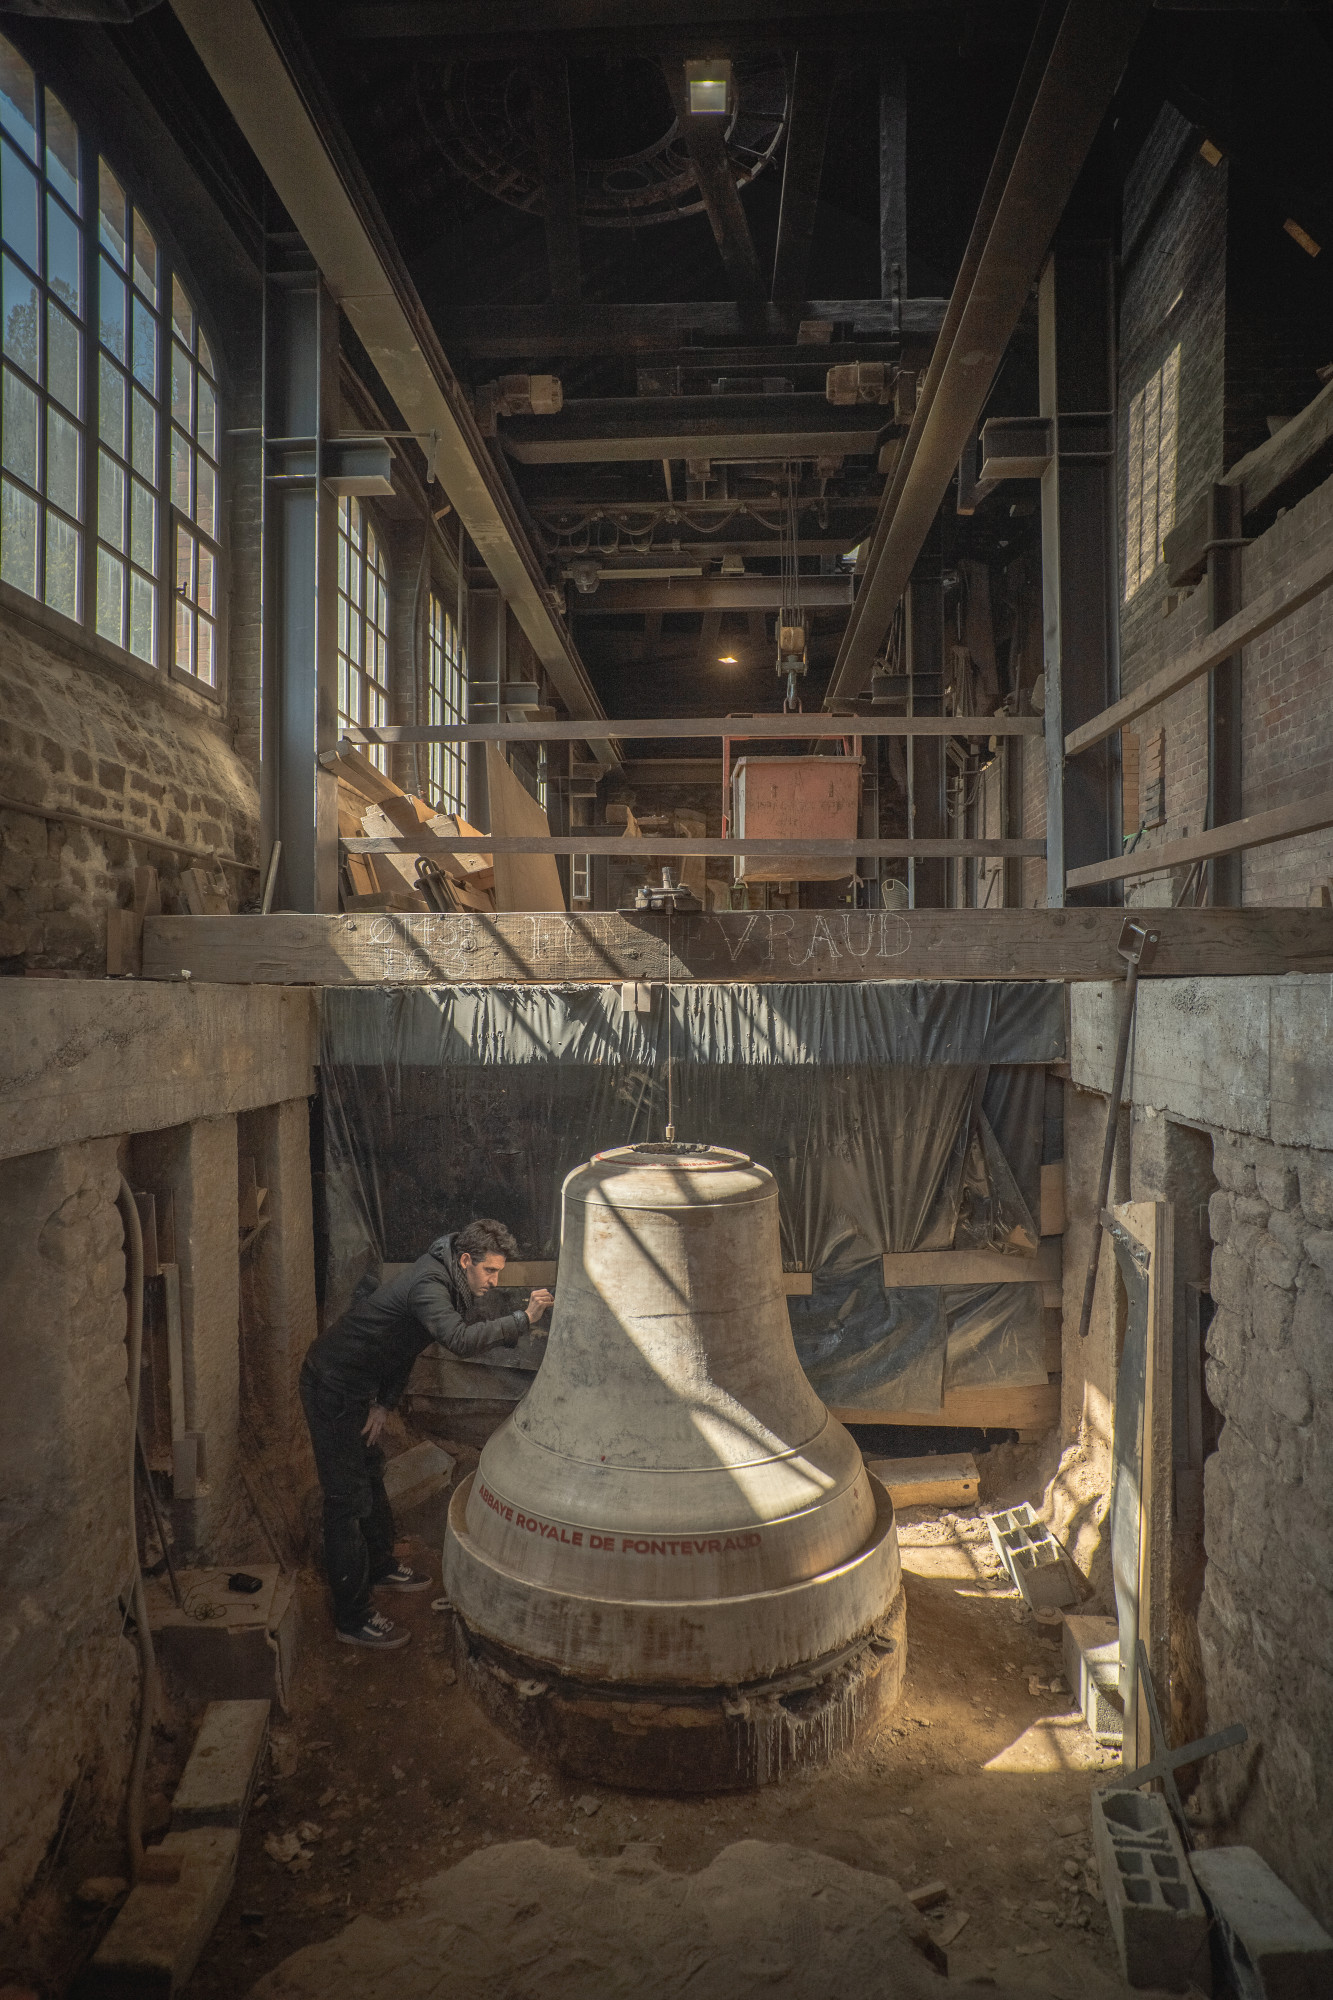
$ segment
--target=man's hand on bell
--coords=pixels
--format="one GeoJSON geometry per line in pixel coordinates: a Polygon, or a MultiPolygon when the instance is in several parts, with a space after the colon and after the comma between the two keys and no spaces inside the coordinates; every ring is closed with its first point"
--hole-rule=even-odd
{"type": "MultiPolygon", "coordinates": [[[[537,1331],[537,1323],[554,1301],[553,1294],[545,1288],[531,1291],[525,1310],[531,1326],[537,1331]]],[[[550,1330],[543,1328],[539,1330],[544,1333],[550,1330]]]]}

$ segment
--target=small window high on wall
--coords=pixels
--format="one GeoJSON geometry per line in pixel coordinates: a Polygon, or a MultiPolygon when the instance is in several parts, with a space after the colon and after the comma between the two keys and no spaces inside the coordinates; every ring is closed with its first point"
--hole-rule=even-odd
{"type": "Polygon", "coordinates": [[[1162,557],[1162,540],[1174,525],[1175,509],[1180,353],[1178,345],[1131,403],[1129,421],[1126,532],[1125,602],[1129,601],[1154,572],[1162,557]]]}
{"type": "MultiPolygon", "coordinates": [[[[388,723],[388,577],[384,555],[371,520],[356,497],[344,496],[338,504],[338,716],[340,727],[352,723],[381,728],[388,723]]],[[[375,745],[365,753],[380,770],[387,773],[387,750],[375,745]]]]}
{"type": "Polygon", "coordinates": [[[219,415],[214,361],[191,298],[151,224],[132,201],[111,165],[81,136],[67,110],[9,43],[0,36],[0,234],[3,238],[3,395],[0,399],[0,579],[150,665],[176,668],[194,683],[216,692],[220,679],[219,415]]]}
{"type": "MultiPolygon", "coordinates": [[[[429,614],[427,638],[427,668],[428,720],[431,724],[456,725],[465,722],[465,662],[456,624],[435,592],[429,596],[429,614]]],[[[429,779],[433,799],[446,812],[466,817],[466,761],[463,745],[457,743],[431,744],[429,754],[429,779]]]]}

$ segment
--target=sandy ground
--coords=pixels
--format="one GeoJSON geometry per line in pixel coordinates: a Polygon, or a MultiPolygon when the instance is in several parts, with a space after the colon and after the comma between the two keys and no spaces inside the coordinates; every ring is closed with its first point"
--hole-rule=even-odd
{"type": "MultiPolygon", "coordinates": [[[[1125,1992],[1090,1859],[1088,1804],[1092,1776],[1106,1764],[1062,1687],[1057,1633],[1037,1626],[992,1558],[981,1518],[917,1511],[900,1519],[908,1608],[908,1677],[899,1712],[878,1738],[825,1772],[750,1795],[686,1800],[620,1793],[587,1785],[536,1763],[493,1729],[456,1684],[429,1596],[396,1597],[384,1607],[414,1631],[407,1651],[382,1658],[334,1644],[319,1585],[304,1583],[301,1669],[294,1713],[274,1726],[274,1767],[247,1825],[236,1890],[187,1990],[188,2000],[231,2000],[292,1951],[332,1935],[356,1914],[388,1918],[413,1911],[415,1885],[487,1844],[529,1838],[603,1857],[649,1842],[669,1871],[696,1872],[737,1839],[761,1839],[803,1846],[912,1887],[940,1878],[950,1893],[928,1920],[947,1948],[950,1979],[994,1978],[1028,1993],[1091,2000],[1125,1992]],[[265,1850],[304,1828],[301,1853],[287,1866],[265,1850]]],[[[416,1543],[403,1550],[438,1577],[435,1554],[416,1543]]]]}

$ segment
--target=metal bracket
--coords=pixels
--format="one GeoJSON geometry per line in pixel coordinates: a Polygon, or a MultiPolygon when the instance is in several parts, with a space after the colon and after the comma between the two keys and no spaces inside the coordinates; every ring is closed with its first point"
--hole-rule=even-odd
{"type": "Polygon", "coordinates": [[[1133,919],[1125,919],[1117,945],[1117,952],[1137,974],[1146,971],[1150,968],[1160,941],[1160,931],[1148,928],[1133,919]]]}

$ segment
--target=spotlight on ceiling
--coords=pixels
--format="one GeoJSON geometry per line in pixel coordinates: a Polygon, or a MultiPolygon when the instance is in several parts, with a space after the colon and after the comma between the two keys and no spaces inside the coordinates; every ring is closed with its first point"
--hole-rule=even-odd
{"type": "Polygon", "coordinates": [[[717,663],[721,665],[732,666],[739,664],[737,656],[728,655],[726,656],[719,656],[717,663]]]}
{"type": "Polygon", "coordinates": [[[723,59],[689,60],[684,65],[690,114],[695,115],[726,115],[730,110],[732,71],[731,61],[723,59]]]}

